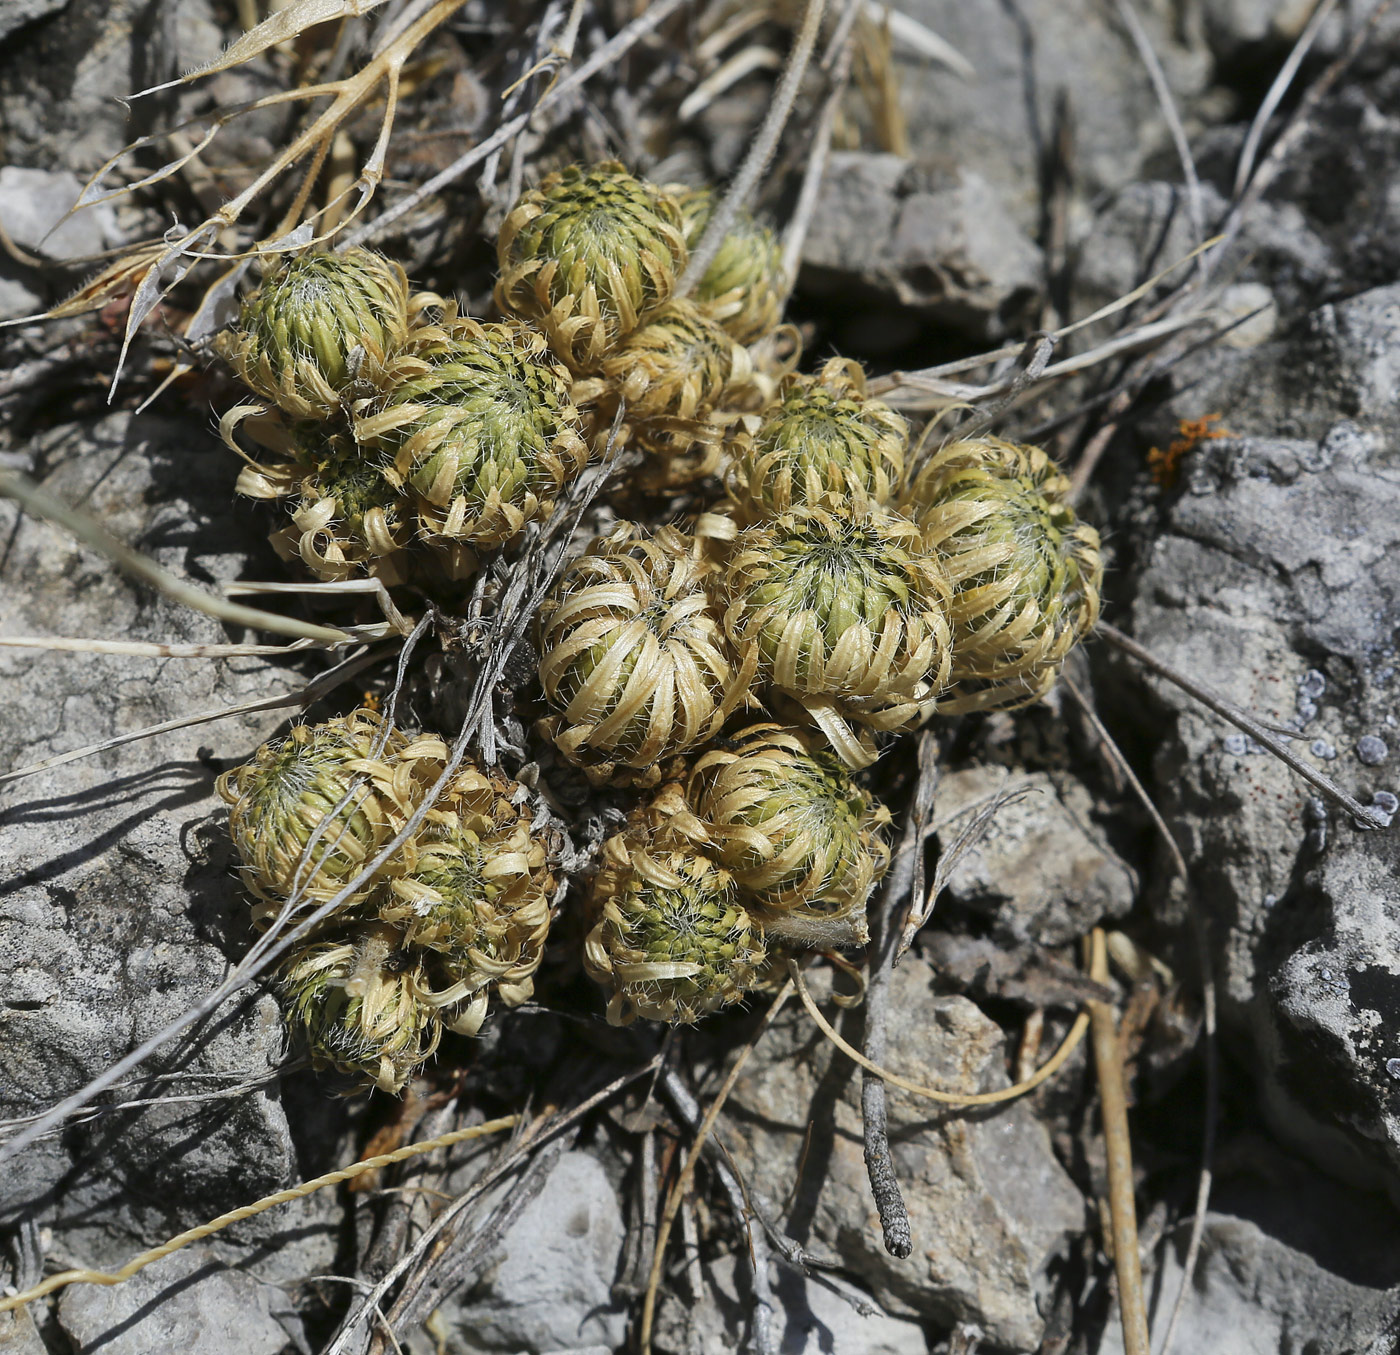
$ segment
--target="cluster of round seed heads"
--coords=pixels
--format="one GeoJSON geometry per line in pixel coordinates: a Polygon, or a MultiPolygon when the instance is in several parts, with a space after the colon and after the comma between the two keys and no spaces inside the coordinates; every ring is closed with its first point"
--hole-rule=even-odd
{"type": "Polygon", "coordinates": [[[937,557],[954,590],[949,610],[954,629],[952,687],[939,708],[950,713],[1021,706],[1042,697],[1053,684],[1066,656],[1097,622],[1103,568],[1097,531],[1078,520],[1067,500],[1069,481],[1041,449],[985,438],[949,443],[934,456],[910,488],[903,507],[923,531],[925,549],[937,557]]]}
{"type": "Polygon", "coordinates": [[[687,844],[635,829],[610,838],[604,846],[601,868],[593,884],[591,903],[594,922],[585,942],[584,961],[588,974],[610,991],[606,1015],[612,1024],[625,1024],[637,1017],[686,1024],[741,999],[767,958],[764,938],[740,900],[740,891],[730,874],[687,844]]]}
{"type": "Polygon", "coordinates": [[[540,675],[545,696],[559,713],[552,727],[554,740],[566,757],[607,777],[619,769],[654,771],[658,761],[686,751],[714,736],[732,710],[747,696],[753,669],[754,645],[728,645],[711,608],[705,585],[706,566],[699,561],[694,542],[673,528],[660,528],[654,534],[625,523],[597,541],[566,569],[539,613],[540,675]]]}
{"type": "Polygon", "coordinates": [[[361,710],[341,719],[295,727],[285,739],[262,746],[250,762],[221,776],[218,791],[230,805],[230,826],[247,884],[258,899],[253,920],[264,924],[285,907],[326,902],[366,875],[310,942],[283,965],[282,980],[293,1020],[308,1037],[315,1059],[365,1076],[395,1091],[434,1047],[443,1028],[473,1035],[481,1026],[492,993],[509,1006],[528,999],[550,924],[553,886],[545,847],[513,784],[468,764],[454,773],[410,840],[371,874],[367,867],[424,802],[446,766],[448,751],[435,736],[408,737],[371,712],[361,710]]]}
{"type": "Polygon", "coordinates": [[[737,519],[744,524],[783,514],[794,508],[828,506],[839,512],[846,503],[868,501],[888,506],[902,478],[909,429],[905,419],[884,403],[866,396],[864,374],[855,362],[831,358],[816,376],[790,375],[781,386],[777,402],[767,412],[755,437],[736,454],[725,480],[737,519]]]}

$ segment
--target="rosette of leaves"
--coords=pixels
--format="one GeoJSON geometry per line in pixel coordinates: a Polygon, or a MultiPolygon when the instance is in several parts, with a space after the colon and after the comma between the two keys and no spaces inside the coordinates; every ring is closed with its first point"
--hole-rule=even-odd
{"type": "Polygon", "coordinates": [[[630,333],[601,364],[602,380],[584,387],[586,392],[595,384],[600,395],[602,422],[610,422],[608,407],[621,397],[630,433],[650,455],[639,473],[645,488],[655,490],[689,483],[716,470],[724,443],[726,396],[748,385],[754,372],[747,352],[691,300],[673,300],[660,307],[646,323],[630,333]]]}
{"type": "Polygon", "coordinates": [[[505,219],[498,238],[499,279],[494,290],[499,309],[536,321],[544,330],[555,352],[577,372],[592,372],[617,343],[671,297],[688,258],[679,207],[666,192],[629,174],[620,163],[607,161],[588,169],[574,166],[546,177],[540,187],[526,192],[505,219]]]}
{"type": "Polygon", "coordinates": [[[926,549],[936,555],[954,588],[949,611],[954,628],[952,686],[938,707],[951,713],[1022,706],[1042,697],[1053,686],[1066,655],[1093,628],[1098,618],[1103,569],[1098,532],[1078,519],[1068,501],[1069,481],[1041,449],[986,437],[950,443],[936,453],[908,490],[904,508],[923,530],[926,549]]]}
{"type": "Polygon", "coordinates": [[[544,841],[533,833],[530,811],[511,802],[517,786],[469,766],[455,778],[452,790],[430,811],[428,824],[420,837],[411,868],[391,881],[377,904],[378,917],[402,929],[406,944],[424,952],[424,966],[430,978],[419,993],[451,1030],[472,1036],[480,1030],[492,992],[510,1007],[530,999],[551,921],[550,898],[553,887],[544,841]]]}
{"type": "Polygon", "coordinates": [[[350,394],[372,390],[382,378],[385,364],[406,343],[411,321],[408,281],[402,267],[366,250],[354,249],[339,253],[317,250],[289,259],[266,277],[258,291],[244,304],[238,324],[220,339],[219,350],[246,386],[296,419],[327,419],[339,412],[350,394]]]}
{"type": "Polygon", "coordinates": [[[398,1093],[416,1069],[435,1052],[442,1030],[434,1009],[417,995],[425,978],[399,930],[381,923],[352,924],[293,953],[278,973],[278,987],[286,1004],[288,1021],[305,1035],[314,1066],[349,1074],[386,1092],[398,1093]]]}
{"type": "MultiPolygon", "coordinates": [[[[419,759],[408,755],[409,740],[373,711],[362,710],[317,724],[296,724],[285,738],[262,745],[250,761],[219,776],[217,791],[230,808],[229,831],[241,861],[244,883],[261,902],[254,910],[254,922],[266,922],[290,898],[322,903],[339,893],[403,826],[422,794],[423,780],[419,759]]],[[[345,901],[348,908],[367,899],[375,884],[370,880],[345,901]]]]}
{"type": "Polygon", "coordinates": [[[806,506],[837,506],[853,500],[889,505],[903,475],[909,428],[905,419],[888,405],[865,394],[865,377],[859,365],[849,359],[832,358],[815,376],[793,375],[784,380],[777,403],[769,409],[752,441],[737,454],[725,479],[739,519],[749,523],[806,506]]]}
{"type": "Polygon", "coordinates": [[[551,726],[554,741],[564,755],[602,779],[635,768],[654,783],[658,762],[713,738],[729,714],[748,694],[756,650],[751,643],[729,646],[711,609],[704,582],[707,567],[698,560],[693,540],[671,527],[651,532],[623,522],[607,536],[597,540],[565,570],[539,612],[540,679],[548,702],[560,713],[551,726]]]}
{"type": "Polygon", "coordinates": [[[381,578],[391,586],[404,581],[408,571],[407,549],[414,531],[412,502],[405,492],[395,487],[383,466],[347,435],[327,434],[298,444],[297,459],[269,465],[250,463],[243,468],[236,485],[237,491],[251,497],[289,501],[292,523],[272,535],[271,542],[283,559],[299,558],[317,578],[332,582],[365,573],[381,578]]]}
{"type": "Polygon", "coordinates": [[[562,486],[582,470],[588,455],[579,414],[571,401],[569,373],[551,359],[543,335],[519,323],[485,324],[456,319],[441,341],[426,345],[394,368],[400,379],[394,389],[355,421],[355,434],[361,445],[390,462],[389,477],[411,490],[424,535],[484,548],[499,546],[516,536],[528,521],[548,515],[562,486]]]}
{"type": "Polygon", "coordinates": [[[850,767],[869,765],[874,749],[851,730],[850,723],[888,732],[913,727],[929,716],[949,674],[951,631],[946,611],[952,590],[936,563],[923,554],[919,531],[910,521],[868,504],[848,517],[822,508],[801,508],[745,529],[735,539],[719,590],[724,606],[724,629],[733,645],[757,644],[759,677],[801,704],[850,767]]]}
{"type": "Polygon", "coordinates": [[[637,1017],[687,1025],[740,999],[756,977],[767,955],[762,933],[744,907],[734,877],[693,846],[635,828],[610,838],[604,845],[601,868],[592,886],[591,907],[595,922],[585,941],[584,966],[590,976],[608,990],[607,1018],[614,1025],[626,1025],[637,1017]]]}
{"type": "Polygon", "coordinates": [[[854,783],[842,760],[797,730],[770,723],[755,724],[704,753],[692,768],[687,797],[708,832],[714,855],[751,897],[767,932],[807,945],[862,944],[869,939],[864,913],[870,892],[889,864],[889,851],[880,833],[890,822],[889,811],[854,783]]]}
{"type": "MultiPolygon", "coordinates": [[[[745,210],[740,209],[706,272],[691,295],[740,344],[749,345],[775,329],[779,324],[788,289],[782,261],[782,248],[774,233],[745,210]]],[[[694,251],[712,218],[719,198],[711,187],[666,186],[681,208],[686,246],[694,251]]]]}

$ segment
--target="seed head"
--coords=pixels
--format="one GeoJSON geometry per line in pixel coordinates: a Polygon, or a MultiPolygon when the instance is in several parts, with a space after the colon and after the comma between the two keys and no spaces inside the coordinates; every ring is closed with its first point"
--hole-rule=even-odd
{"type": "Polygon", "coordinates": [[[446,341],[424,347],[396,367],[406,378],[355,424],[356,438],[392,463],[393,475],[413,492],[424,533],[485,548],[500,545],[517,535],[526,522],[549,514],[561,486],[580,472],[588,458],[579,415],[571,402],[568,372],[550,359],[543,336],[517,323],[481,325],[465,319],[454,322],[446,341]]]}
{"type": "Polygon", "coordinates": [[[398,1093],[415,1070],[434,1053],[442,1031],[432,1008],[420,1001],[415,992],[422,976],[404,948],[402,933],[381,923],[344,926],[336,935],[313,941],[290,957],[279,972],[278,985],[286,1002],[289,1021],[306,1034],[314,1065],[356,1075],[385,1092],[398,1093]]]}
{"type": "Polygon", "coordinates": [[[708,832],[716,858],[752,896],[766,931],[796,940],[809,939],[812,932],[824,928],[823,943],[863,944],[868,938],[864,911],[873,884],[884,875],[890,854],[879,833],[890,821],[889,811],[856,785],[840,759],[798,731],[770,723],[756,724],[700,756],[691,774],[687,796],[708,832]]]}
{"type": "MultiPolygon", "coordinates": [[[[230,806],[230,833],[242,862],[244,882],[267,906],[255,910],[255,920],[264,920],[283,901],[294,896],[318,903],[333,897],[402,828],[418,793],[414,762],[401,757],[409,742],[373,712],[363,710],[316,725],[296,725],[285,739],[262,745],[250,762],[224,773],[217,782],[218,793],[230,806]]],[[[368,896],[369,885],[347,902],[348,906],[368,896]]]]}
{"type": "Polygon", "coordinates": [[[704,583],[705,567],[697,560],[692,541],[673,528],[661,528],[653,534],[625,522],[597,541],[566,570],[539,612],[540,674],[546,698],[561,713],[554,732],[555,743],[570,760],[596,766],[600,775],[611,775],[616,766],[654,771],[657,762],[712,738],[732,710],[746,697],[753,668],[753,645],[728,646],[711,611],[704,583]]]}
{"type": "MultiPolygon", "coordinates": [[[[694,299],[740,344],[751,344],[778,327],[787,293],[787,281],[782,264],[782,247],[772,232],[741,208],[703,278],[693,292],[694,299]]],[[[714,189],[672,185],[667,188],[681,208],[686,246],[692,250],[697,246],[719,203],[714,189]]]]}
{"type": "Polygon", "coordinates": [[[671,296],[688,258],[678,205],[667,193],[631,175],[617,162],[605,162],[587,170],[574,166],[547,177],[539,188],[527,191],[505,219],[498,240],[499,279],[495,294],[500,310],[539,321],[555,351],[577,372],[593,371],[604,356],[671,296]]]}
{"type": "Polygon", "coordinates": [[[220,351],[251,390],[297,419],[326,419],[337,413],[351,387],[373,388],[386,363],[407,339],[410,321],[408,283],[402,267],[368,251],[356,249],[340,253],[312,251],[291,259],[266,278],[258,292],[244,304],[238,326],[221,340],[220,351]]]}
{"type": "Polygon", "coordinates": [[[936,565],[920,553],[919,533],[910,522],[869,504],[849,518],[821,508],[801,508],[743,530],[736,539],[720,585],[725,631],[733,645],[757,643],[759,676],[806,707],[850,766],[866,765],[872,754],[858,747],[846,721],[882,730],[908,729],[929,715],[949,673],[951,636],[946,609],[952,590],[936,565]]]}
{"type": "Polygon", "coordinates": [[[923,528],[925,547],[939,559],[955,590],[949,609],[954,628],[953,685],[938,707],[947,712],[1018,707],[1040,698],[1052,687],[1065,657],[1097,622],[1103,571],[1097,531],[1078,520],[1066,500],[1070,482],[1041,449],[988,437],[951,443],[938,452],[915,480],[906,497],[905,510],[923,528]]]}
{"type": "Polygon", "coordinates": [[[407,945],[429,952],[423,963],[434,982],[421,993],[451,1029],[467,1035],[479,1031],[492,991],[509,1007],[529,999],[551,921],[549,901],[554,882],[547,868],[545,842],[532,834],[530,813],[511,804],[512,785],[470,766],[456,778],[452,792],[435,806],[418,842],[412,869],[393,879],[378,905],[378,917],[402,929],[407,945]]]}
{"type": "Polygon", "coordinates": [[[792,375],[784,381],[778,403],[768,411],[752,443],[736,457],[727,476],[727,486],[742,521],[753,522],[805,506],[837,506],[852,500],[889,504],[902,475],[909,428],[903,417],[882,402],[865,396],[865,379],[859,364],[839,358],[828,361],[816,376],[792,375]]]}
{"type": "Polygon", "coordinates": [[[612,837],[603,848],[603,866],[595,880],[591,897],[595,923],[585,942],[584,963],[589,975],[609,990],[607,1014],[612,1025],[627,1024],[636,1017],[687,1024],[740,999],[767,954],[761,933],[741,903],[738,889],[730,874],[688,846],[673,846],[651,834],[635,830],[612,837]]]}

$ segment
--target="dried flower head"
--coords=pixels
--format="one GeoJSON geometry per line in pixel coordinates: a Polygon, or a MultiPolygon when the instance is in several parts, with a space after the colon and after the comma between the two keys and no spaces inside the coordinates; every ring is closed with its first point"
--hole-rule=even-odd
{"type": "Polygon", "coordinates": [[[507,1006],[517,1005],[530,997],[550,924],[550,895],[553,887],[544,841],[532,834],[530,812],[511,803],[515,785],[468,766],[454,779],[453,788],[430,812],[429,822],[419,839],[412,869],[393,879],[378,905],[379,917],[401,928],[408,945],[430,952],[424,963],[434,982],[419,994],[457,1033],[476,1034],[485,1018],[490,993],[496,993],[507,1006]]]}
{"type": "Polygon", "coordinates": [[[599,766],[600,775],[610,775],[614,766],[653,770],[657,762],[712,738],[732,710],[746,697],[753,669],[753,645],[745,644],[731,650],[709,608],[703,573],[690,538],[669,527],[651,533],[624,522],[571,563],[540,610],[540,677],[547,699],[561,714],[553,738],[570,760],[599,766]]]}
{"type": "Polygon", "coordinates": [[[383,924],[363,924],[313,942],[291,956],[280,971],[278,985],[288,1005],[288,1019],[305,1032],[314,1064],[359,1076],[385,1092],[398,1093],[415,1070],[434,1053],[442,1030],[432,1009],[416,997],[416,964],[403,948],[403,934],[383,924]]]}
{"type": "MultiPolygon", "coordinates": [[[[219,795],[230,805],[230,833],[241,860],[244,882],[265,905],[255,909],[255,921],[263,921],[292,896],[320,903],[336,895],[403,826],[420,791],[415,760],[403,756],[409,741],[374,712],[362,710],[315,725],[296,725],[284,739],[261,746],[251,761],[224,773],[216,782],[219,795]]],[[[347,901],[348,906],[368,896],[368,884],[347,901]]]]}
{"type": "Polygon", "coordinates": [[[591,371],[613,347],[670,297],[688,258],[678,206],[668,194],[630,174],[617,162],[605,162],[587,170],[574,166],[547,177],[539,188],[527,191],[503,222],[498,242],[499,278],[495,295],[500,309],[539,321],[556,352],[577,371],[591,371]]]}
{"type": "Polygon", "coordinates": [[[392,461],[393,476],[412,489],[425,532],[483,548],[500,545],[514,537],[527,521],[549,514],[561,487],[584,467],[588,456],[579,415],[571,402],[569,374],[551,359],[543,336],[519,323],[485,324],[456,320],[444,341],[422,347],[395,368],[404,377],[385,398],[356,420],[355,433],[360,443],[392,461]]]}
{"type": "Polygon", "coordinates": [[[265,279],[259,291],[244,304],[238,326],[221,339],[220,351],[244,382],[261,397],[298,419],[325,419],[339,412],[345,392],[361,383],[372,388],[387,361],[407,339],[410,322],[408,283],[402,267],[368,251],[354,249],[343,252],[312,251],[288,260],[265,279]]]}
{"type": "MultiPolygon", "coordinates": [[[[739,343],[749,345],[775,329],[779,324],[788,289],[782,258],[782,246],[772,231],[742,208],[737,214],[705,274],[693,291],[694,298],[739,343]]],[[[715,189],[667,186],[681,208],[686,245],[694,251],[719,205],[715,189]]]]}
{"type": "Polygon", "coordinates": [[[1068,652],[1097,622],[1103,571],[1097,531],[1079,521],[1066,500],[1070,482],[1041,449],[987,437],[949,443],[931,459],[909,490],[904,508],[923,530],[926,549],[938,556],[955,590],[949,611],[954,627],[953,685],[938,707],[947,712],[1017,707],[1034,701],[1050,689],[1068,652]]]}
{"type": "Polygon", "coordinates": [[[913,524],[870,504],[849,518],[820,508],[803,508],[745,529],[736,539],[722,581],[725,632],[735,645],[757,642],[760,677],[801,702],[850,766],[867,765],[872,755],[851,733],[848,719],[877,730],[910,728],[929,715],[949,673],[951,635],[946,609],[952,591],[938,567],[921,553],[919,534],[913,524]]]}
{"type": "Polygon", "coordinates": [[[767,931],[795,941],[862,944],[868,939],[864,911],[871,889],[887,868],[890,853],[879,833],[890,821],[889,811],[854,783],[845,765],[831,752],[814,746],[809,736],[774,723],[755,724],[703,754],[693,767],[687,797],[709,834],[716,858],[752,896],[767,931]]]}
{"type": "Polygon", "coordinates": [[[888,505],[903,474],[909,427],[903,417],[884,403],[866,396],[864,374],[857,363],[834,357],[815,376],[791,375],[783,383],[778,403],[769,409],[750,445],[736,457],[726,478],[728,490],[741,518],[748,523],[805,506],[835,506],[850,500],[869,500],[888,505]]]}
{"type": "Polygon", "coordinates": [[[730,874],[687,845],[671,845],[666,838],[635,829],[610,838],[603,848],[603,865],[594,882],[591,898],[596,921],[585,942],[584,965],[591,977],[609,990],[607,1018],[614,1025],[626,1024],[637,1017],[687,1024],[740,999],[766,956],[762,934],[740,902],[739,890],[730,874]]]}

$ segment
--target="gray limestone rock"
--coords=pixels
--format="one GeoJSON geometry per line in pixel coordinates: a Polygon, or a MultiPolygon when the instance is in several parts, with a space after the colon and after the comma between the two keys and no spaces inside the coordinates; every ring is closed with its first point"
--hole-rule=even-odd
{"type": "Polygon", "coordinates": [[[871,296],[889,299],[961,328],[995,337],[1014,325],[1041,288],[1041,252],[1003,208],[987,182],[974,168],[912,162],[893,155],[841,152],[831,156],[803,254],[803,287],[814,295],[848,291],[853,282],[871,296]]]}
{"type": "Polygon", "coordinates": [[[0,40],[6,39],[24,26],[57,13],[65,8],[70,0],[5,0],[5,4],[0,7],[0,40]]]}
{"type": "MultiPolygon", "coordinates": [[[[1400,289],[1386,288],[1325,309],[1297,334],[1259,349],[1248,366],[1231,375],[1230,424],[1255,435],[1206,444],[1193,454],[1183,487],[1145,557],[1133,610],[1134,632],[1154,652],[1254,712],[1296,730],[1293,747],[1366,804],[1396,792],[1394,768],[1361,755],[1364,739],[1393,740],[1398,717],[1394,684],[1400,612],[1400,469],[1390,448],[1400,316],[1400,289]],[[1266,433],[1286,401],[1291,412],[1289,437],[1266,433]]],[[[1150,684],[1169,731],[1156,760],[1157,789],[1187,853],[1211,926],[1226,1029],[1248,1045],[1274,1129],[1337,1175],[1400,1195],[1400,1128],[1387,1061],[1400,1052],[1391,1034],[1400,1011],[1400,936],[1395,930],[1400,842],[1392,832],[1359,832],[1251,740],[1226,727],[1172,687],[1150,684]]],[[[1207,390],[1190,396],[1209,402],[1220,393],[1207,390]]]]}
{"type": "MultiPolygon", "coordinates": [[[[0,788],[0,823],[5,869],[0,879],[0,1120],[34,1115],[75,1090],[213,989],[251,942],[246,900],[234,873],[210,751],[241,760],[283,717],[275,711],[176,730],[39,773],[0,788]]],[[[135,1237],[151,1242],[285,1185],[296,1173],[296,1155],[275,1075],[285,1040],[275,1000],[256,989],[227,1004],[196,1034],[172,1044],[97,1106],[5,1167],[4,1216],[40,1218],[72,1263],[126,1259],[135,1237]],[[99,1237],[67,1237],[94,1208],[102,1226],[119,1232],[107,1254],[99,1237]],[[156,1103],[122,1110],[118,1103],[152,1099],[156,1103]]],[[[116,413],[89,424],[60,428],[31,443],[34,474],[46,488],[177,573],[211,581],[240,574],[256,530],[232,498],[234,467],[200,424],[116,413]]],[[[296,689],[304,679],[264,659],[176,659],[7,648],[0,650],[0,679],[19,718],[0,724],[0,767],[15,768],[158,722],[296,689]]],[[[124,579],[107,561],[60,530],[0,502],[6,578],[25,581],[0,593],[0,634],[209,644],[229,639],[223,626],[124,579]]],[[[331,1205],[320,1198],[239,1226],[230,1241],[303,1231],[331,1205]]],[[[334,1245],[324,1236],[309,1247],[326,1261],[334,1245]]]]}
{"type": "Polygon", "coordinates": [[[460,1349],[469,1355],[527,1350],[580,1352],[600,1344],[611,1350],[622,1344],[626,1334],[626,1313],[613,1303],[610,1290],[621,1258],[625,1229],[616,1193],[601,1163],[590,1153],[575,1150],[561,1154],[537,1196],[521,1212],[486,1259],[478,1279],[453,1312],[460,1349]]]}
{"type": "MultiPolygon", "coordinates": [[[[1035,1349],[1043,1326],[1035,1296],[1048,1262],[1084,1222],[1083,1200],[1052,1154],[1046,1129],[1023,1103],[972,1113],[952,1113],[892,1090],[889,1111],[891,1152],[911,1215],[914,1255],[902,1262],[886,1254],[862,1156],[860,1078],[799,1009],[782,1013],[745,1068],[727,1107],[723,1136],[750,1190],[771,1216],[791,1202],[775,1222],[793,1238],[838,1256],[889,1314],[943,1323],[972,1322],[984,1329],[990,1342],[1016,1349],[1035,1349]]],[[[931,969],[912,954],[895,971],[887,1065],[927,1085],[980,1090],[1006,1085],[1002,1031],[965,998],[933,996],[931,969]]]]}
{"type": "MultiPolygon", "coordinates": [[[[790,1269],[773,1268],[771,1286],[777,1311],[773,1325],[780,1355],[827,1355],[831,1352],[859,1352],[863,1355],[927,1355],[928,1342],[920,1325],[877,1311],[867,1316],[825,1286],[790,1269]]],[[[734,1256],[724,1256],[703,1267],[704,1294],[688,1299],[668,1293],[659,1305],[655,1341],[656,1349],[664,1355],[702,1355],[739,1348],[750,1315],[751,1301],[744,1292],[747,1281],[739,1278],[734,1256]]],[[[839,1280],[833,1282],[872,1308],[869,1298],[839,1280]]]]}
{"type": "MultiPolygon", "coordinates": [[[[1026,941],[1038,946],[1059,946],[1078,939],[1104,918],[1119,918],[1131,909],[1137,886],[1132,871],[1108,848],[1091,819],[1092,801],[1082,784],[1065,778],[1059,786],[1045,773],[1014,778],[1015,786],[1027,785],[1028,793],[1000,807],[983,837],[964,854],[946,884],[952,901],[992,915],[996,937],[1010,948],[1026,941]]],[[[984,801],[1011,781],[1003,769],[978,767],[945,775],[939,782],[937,814],[941,822],[984,801]]],[[[941,836],[946,848],[966,820],[958,820],[941,836]]]]}
{"type": "Polygon", "coordinates": [[[65,220],[80,194],[83,186],[76,176],[66,172],[6,166],[0,169],[0,222],[15,245],[49,259],[66,260],[97,254],[109,245],[116,244],[116,225],[110,206],[99,205],[85,208],[65,220]]]}
{"type": "Polygon", "coordinates": [[[223,1264],[212,1250],[193,1247],[166,1257],[119,1286],[74,1285],[65,1291],[59,1303],[58,1320],[78,1355],[149,1355],[158,1351],[192,1355],[278,1355],[304,1344],[300,1323],[285,1292],[223,1264]]]}

